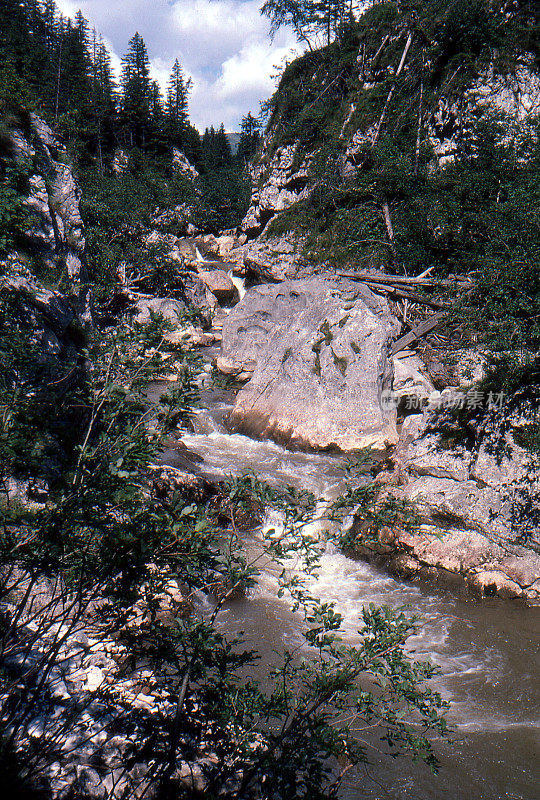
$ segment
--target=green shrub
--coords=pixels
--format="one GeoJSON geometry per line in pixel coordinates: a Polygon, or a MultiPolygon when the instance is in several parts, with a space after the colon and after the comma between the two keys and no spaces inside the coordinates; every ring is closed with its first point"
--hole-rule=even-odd
{"type": "MultiPolygon", "coordinates": [[[[161,445],[161,434],[188,415],[197,394],[188,354],[177,351],[171,357],[184,361],[185,379],[174,398],[163,398],[158,408],[149,408],[143,389],[154,372],[168,367],[160,358],[163,327],[157,321],[146,328],[114,330],[96,337],[88,351],[91,362],[88,391],[82,396],[85,423],[71,457],[47,501],[32,511],[7,503],[0,507],[0,652],[21,660],[22,668],[17,682],[1,671],[2,714],[5,721],[4,754],[17,785],[35,784],[59,758],[57,724],[68,730],[74,718],[47,717],[43,733],[36,740],[31,723],[47,701],[47,677],[57,664],[60,642],[53,626],[63,622],[66,632],[91,624],[102,642],[120,636],[128,654],[99,696],[108,735],[131,731],[132,747],[101,771],[122,770],[142,761],[149,766],[144,778],[164,796],[193,796],[178,784],[177,769],[187,763],[190,768],[202,765],[203,795],[226,798],[333,798],[341,780],[337,760],[346,757],[352,765],[368,759],[364,746],[343,724],[336,724],[336,714],[346,708],[361,724],[376,725],[392,756],[403,750],[437,768],[429,740],[433,733],[445,734],[444,701],[424,683],[435,673],[430,663],[410,660],[402,647],[416,625],[403,614],[372,607],[363,611],[361,646],[351,647],[340,637],[341,617],[330,604],[321,603],[309,591],[307,582],[317,570],[321,547],[303,532],[313,517],[315,498],[291,488],[271,489],[251,474],[224,483],[219,490],[230,513],[226,530],[216,527],[205,499],[173,487],[157,493],[152,489],[150,465],[161,445]],[[249,677],[258,656],[251,643],[225,637],[220,628],[217,615],[236,590],[255,585],[261,565],[270,559],[276,563],[280,595],[301,615],[307,659],[284,647],[275,657],[270,674],[261,682],[249,677]],[[249,561],[237,529],[240,512],[251,514],[269,505],[278,509],[283,520],[283,533],[269,537],[249,561]],[[166,626],[158,613],[161,593],[171,578],[184,587],[187,600],[193,592],[218,595],[205,613],[191,613],[166,626]],[[154,688],[163,702],[147,713],[118,698],[126,669],[129,675],[143,665],[152,670],[154,688]],[[46,578],[56,587],[43,611],[34,607],[33,591],[46,578]],[[149,609],[139,626],[128,625],[135,602],[149,609]],[[41,648],[29,671],[26,662],[38,641],[41,648]],[[287,568],[293,556],[298,571],[287,568]]],[[[23,401],[16,382],[6,383],[0,440],[9,439],[11,419],[23,401]]],[[[35,355],[28,349],[30,367],[35,355]]]]}

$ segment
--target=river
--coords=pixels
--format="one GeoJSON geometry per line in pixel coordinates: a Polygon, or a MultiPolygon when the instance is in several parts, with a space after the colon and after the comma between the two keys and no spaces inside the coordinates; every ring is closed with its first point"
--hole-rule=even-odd
{"type": "MultiPolygon", "coordinates": [[[[344,630],[353,644],[364,605],[372,602],[397,607],[405,606],[422,621],[417,635],[408,640],[408,650],[435,662],[442,672],[434,679],[436,689],[452,704],[446,718],[454,730],[452,743],[437,743],[435,749],[442,768],[436,777],[425,766],[412,764],[405,756],[396,760],[372,755],[370,766],[348,774],[340,796],[345,800],[534,800],[540,797],[540,608],[529,608],[518,601],[487,600],[477,601],[466,595],[394,579],[371,564],[351,559],[329,544],[322,557],[321,568],[312,590],[323,600],[334,602],[344,618],[344,630]]],[[[195,416],[195,431],[180,437],[187,448],[205,460],[198,467],[209,476],[239,475],[247,469],[273,484],[287,483],[310,491],[319,497],[335,498],[344,482],[344,471],[341,459],[325,455],[290,452],[273,443],[258,441],[227,432],[225,422],[233,399],[228,392],[207,390],[202,391],[203,406],[195,416]]],[[[229,604],[221,615],[221,626],[231,633],[243,630],[265,657],[274,651],[279,640],[289,645],[300,639],[300,621],[276,595],[276,581],[270,569],[247,598],[229,604]]],[[[175,466],[175,448],[164,453],[164,462],[175,466]]],[[[266,520],[266,528],[276,525],[276,518],[266,520]]]]}

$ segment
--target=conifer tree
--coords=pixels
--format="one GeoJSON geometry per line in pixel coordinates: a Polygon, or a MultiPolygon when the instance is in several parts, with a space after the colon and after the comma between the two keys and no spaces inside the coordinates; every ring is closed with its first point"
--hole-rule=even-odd
{"type": "Polygon", "coordinates": [[[188,98],[189,92],[192,87],[192,82],[191,78],[185,79],[182,68],[177,58],[176,59],[171,73],[167,90],[167,110],[170,118],[180,128],[187,124],[188,120],[188,98]]]}
{"type": "Polygon", "coordinates": [[[103,168],[103,150],[111,148],[114,140],[115,106],[115,85],[112,72],[110,56],[102,40],[94,29],[92,35],[92,114],[94,122],[97,160],[101,172],[103,168]]]}
{"type": "Polygon", "coordinates": [[[62,36],[61,79],[61,90],[59,100],[59,111],[66,111],[76,109],[86,112],[91,94],[91,64],[86,41],[88,29],[88,24],[80,14],[79,23],[74,26],[69,19],[62,36]]]}
{"type": "Polygon", "coordinates": [[[222,122],[215,138],[215,149],[217,164],[219,166],[227,166],[231,164],[232,160],[232,155],[230,145],[225,132],[224,124],[222,122]]]}
{"type": "Polygon", "coordinates": [[[128,50],[122,61],[121,83],[122,93],[122,115],[128,144],[132,146],[136,145],[145,148],[147,143],[147,137],[150,120],[150,93],[151,85],[149,75],[149,59],[145,43],[138,31],[129,42],[128,50]]]}
{"type": "Polygon", "coordinates": [[[180,147],[184,149],[187,128],[189,123],[188,110],[188,97],[192,84],[191,78],[186,79],[178,59],[176,59],[171,73],[167,90],[167,120],[168,134],[172,144],[180,147]]]}
{"type": "Polygon", "coordinates": [[[249,112],[248,115],[242,118],[241,127],[241,133],[237,156],[240,162],[244,163],[250,160],[254,154],[260,141],[261,131],[261,122],[254,117],[249,112]]]}

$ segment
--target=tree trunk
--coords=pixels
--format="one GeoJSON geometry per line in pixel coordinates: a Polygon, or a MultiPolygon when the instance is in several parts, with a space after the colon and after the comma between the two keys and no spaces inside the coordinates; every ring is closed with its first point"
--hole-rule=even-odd
{"type": "Polygon", "coordinates": [[[397,253],[395,243],[395,239],[390,212],[389,205],[387,199],[384,199],[382,206],[388,237],[393,258],[393,266],[395,270],[397,266],[397,253]]]}
{"type": "Polygon", "coordinates": [[[403,69],[409,49],[412,43],[414,34],[413,33],[409,33],[398,68],[394,77],[394,80],[390,89],[383,109],[372,138],[371,145],[372,149],[374,148],[379,138],[383,123],[385,119],[388,108],[392,100],[394,94],[398,79],[403,69]]]}
{"type": "MultiPolygon", "coordinates": [[[[421,138],[423,115],[423,94],[424,90],[423,73],[422,75],[420,89],[419,106],[418,117],[417,136],[415,153],[414,176],[417,177],[419,168],[419,161],[421,138]]],[[[423,57],[422,59],[422,69],[423,67],[423,57]]]]}

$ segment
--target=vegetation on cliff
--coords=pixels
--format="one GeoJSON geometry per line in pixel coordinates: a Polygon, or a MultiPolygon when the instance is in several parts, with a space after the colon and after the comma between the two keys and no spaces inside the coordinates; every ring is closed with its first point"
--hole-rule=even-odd
{"type": "Polygon", "coordinates": [[[275,95],[269,100],[266,145],[260,152],[261,182],[276,150],[293,144],[297,166],[309,163],[310,195],[273,219],[268,232],[300,230],[305,238],[305,251],[314,262],[360,270],[374,268],[417,276],[430,266],[435,277],[455,273],[474,277],[475,291],[464,300],[464,316],[501,342],[536,348],[539,340],[540,288],[538,266],[540,239],[538,84],[540,25],[538,6],[532,3],[444,2],[433,0],[424,3],[375,3],[356,21],[341,22],[330,45],[306,53],[286,67],[275,95]]]}

